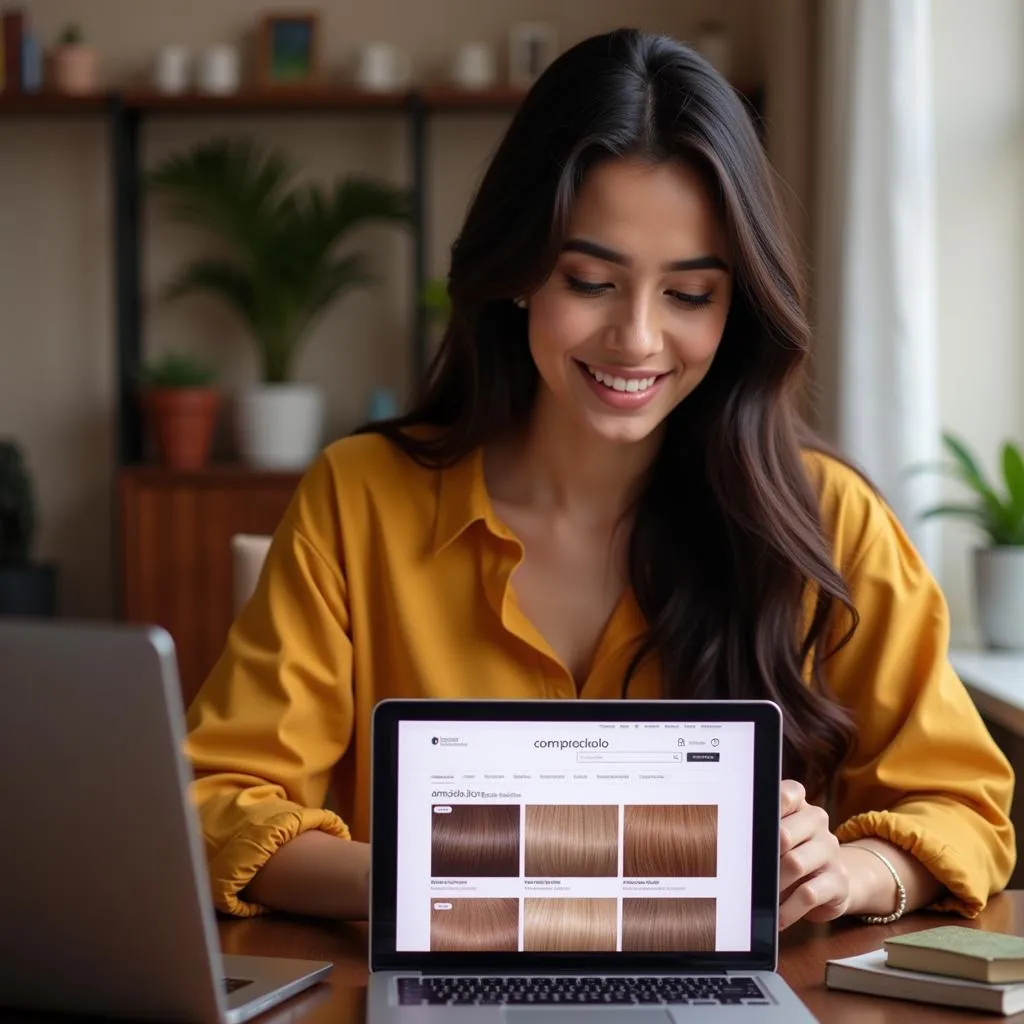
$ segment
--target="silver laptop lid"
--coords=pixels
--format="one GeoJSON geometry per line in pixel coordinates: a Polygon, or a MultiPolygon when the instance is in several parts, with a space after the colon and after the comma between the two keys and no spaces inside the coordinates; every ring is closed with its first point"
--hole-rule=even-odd
{"type": "Polygon", "coordinates": [[[187,796],[190,773],[181,752],[184,727],[171,637],[160,629],[0,620],[0,685],[3,735],[0,739],[0,800],[13,824],[0,848],[0,876],[16,884],[3,886],[0,902],[0,1005],[60,1010],[85,1008],[102,1016],[130,1005],[138,1018],[218,1020],[224,1012],[214,920],[198,831],[187,796]]]}
{"type": "Polygon", "coordinates": [[[387,701],[378,706],[374,718],[373,869],[370,958],[374,969],[635,970],[774,969],[777,955],[778,840],[781,719],[777,706],[767,702],[617,701],[387,701]]]}

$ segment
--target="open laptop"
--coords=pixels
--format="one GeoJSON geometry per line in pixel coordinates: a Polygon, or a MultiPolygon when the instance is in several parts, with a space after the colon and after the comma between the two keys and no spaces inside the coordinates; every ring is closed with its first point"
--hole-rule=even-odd
{"type": "Polygon", "coordinates": [[[0,1007],[192,1024],[231,1024],[246,1020],[314,984],[331,970],[330,963],[221,955],[197,822],[187,794],[191,771],[181,752],[185,732],[173,644],[168,634],[160,629],[0,620],[0,800],[8,819],[0,856],[0,1007]]]}
{"type": "Polygon", "coordinates": [[[499,1023],[543,1024],[585,1019],[603,1024],[708,1021],[742,1024],[802,1024],[815,1019],[777,973],[781,716],[771,702],[577,701],[400,701],[378,704],[373,721],[371,972],[367,1019],[372,1024],[499,1023]]]}

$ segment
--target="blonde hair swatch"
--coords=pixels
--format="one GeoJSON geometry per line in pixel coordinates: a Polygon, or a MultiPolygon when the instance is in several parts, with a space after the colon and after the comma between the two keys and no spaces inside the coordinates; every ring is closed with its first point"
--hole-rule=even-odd
{"type": "Polygon", "coordinates": [[[616,951],[616,898],[526,898],[524,912],[524,951],[616,951]]]}
{"type": "Polygon", "coordinates": [[[527,805],[525,812],[525,875],[529,877],[579,877],[616,876],[618,872],[618,807],[614,805],[527,805]]]}
{"type": "Polygon", "coordinates": [[[638,805],[624,807],[623,876],[628,877],[714,877],[717,873],[717,805],[638,805]]]}
{"type": "Polygon", "coordinates": [[[430,951],[517,951],[519,934],[519,898],[464,898],[446,899],[432,898],[430,921],[430,951]]]}
{"type": "Polygon", "coordinates": [[[520,809],[518,805],[492,805],[466,804],[462,805],[439,805],[449,809],[439,813],[436,807],[432,809],[431,860],[431,875],[436,876],[485,877],[519,876],[520,809]]]}
{"type": "Polygon", "coordinates": [[[622,912],[622,950],[632,952],[655,952],[714,951],[716,943],[716,900],[712,898],[624,898],[622,912]]]}

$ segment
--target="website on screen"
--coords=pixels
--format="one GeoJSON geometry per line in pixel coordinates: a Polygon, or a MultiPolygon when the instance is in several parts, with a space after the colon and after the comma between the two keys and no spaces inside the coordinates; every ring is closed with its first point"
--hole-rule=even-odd
{"type": "Polygon", "coordinates": [[[399,723],[396,948],[402,951],[607,952],[745,951],[750,949],[754,732],[753,722],[637,723],[447,722],[412,721],[399,723]]]}

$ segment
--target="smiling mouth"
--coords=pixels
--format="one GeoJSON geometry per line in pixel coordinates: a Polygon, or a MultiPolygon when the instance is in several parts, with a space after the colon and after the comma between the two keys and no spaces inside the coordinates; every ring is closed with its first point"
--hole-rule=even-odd
{"type": "Polygon", "coordinates": [[[641,377],[633,376],[620,376],[597,369],[585,363],[579,362],[579,366],[595,380],[609,390],[624,393],[632,393],[645,392],[667,374],[655,374],[641,377]]]}

